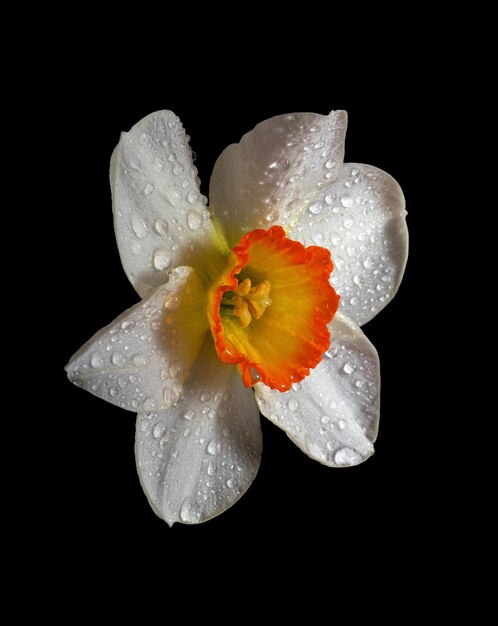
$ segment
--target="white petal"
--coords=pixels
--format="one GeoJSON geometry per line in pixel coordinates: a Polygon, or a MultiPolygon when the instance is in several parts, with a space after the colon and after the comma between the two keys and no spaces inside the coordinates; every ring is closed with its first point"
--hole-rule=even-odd
{"type": "Polygon", "coordinates": [[[192,272],[191,268],[183,267],[172,270],[169,282],[153,291],[149,297],[126,311],[109,325],[98,332],[72,357],[66,368],[70,381],[91,393],[123,408],[134,411],[142,410],[147,411],[167,409],[182,396],[183,380],[199,350],[207,327],[178,336],[178,326],[175,322],[175,310],[182,298],[192,272]]]}
{"type": "Polygon", "coordinates": [[[193,165],[191,152],[185,132],[179,119],[170,111],[158,111],[142,119],[127,133],[123,133],[112,157],[110,173],[116,236],[122,263],[128,277],[142,298],[150,289],[165,282],[168,270],[172,267],[192,264],[190,244],[203,240],[212,229],[209,213],[205,206],[205,199],[200,194],[196,169],[193,165]]]}
{"type": "Polygon", "coordinates": [[[212,340],[208,338],[191,377],[185,386],[186,396],[168,411],[138,415],[136,435],[136,455],[138,471],[143,488],[154,511],[170,525],[178,521],[191,524],[203,522],[221,513],[235,503],[251,484],[259,468],[262,445],[259,412],[251,390],[245,388],[235,367],[220,363],[215,353],[212,340]]]}
{"type": "Polygon", "coordinates": [[[330,280],[341,297],[340,310],[361,326],[374,317],[395,295],[403,275],[408,253],[408,236],[404,196],[398,183],[387,173],[370,165],[348,163],[343,165],[338,181],[320,191],[290,234],[291,237],[307,245],[318,245],[330,248],[335,267],[330,280]]]}
{"type": "Polygon", "coordinates": [[[373,454],[379,419],[379,397],[380,385],[378,356],[376,350],[356,324],[341,314],[336,315],[330,326],[332,340],[330,348],[320,363],[307,378],[287,392],[281,393],[259,383],[255,386],[256,398],[261,412],[284,431],[310,457],[332,467],[341,467],[359,464],[373,454]]]}
{"type": "Polygon", "coordinates": [[[229,145],[216,161],[210,183],[210,203],[214,217],[220,224],[230,246],[234,246],[244,233],[257,228],[267,228],[276,223],[286,228],[297,220],[298,216],[307,206],[310,197],[316,193],[317,188],[336,179],[344,154],[344,141],[347,124],[347,116],[345,111],[333,111],[327,116],[311,113],[298,113],[273,117],[259,124],[251,131],[242,137],[240,143],[229,145]]]}

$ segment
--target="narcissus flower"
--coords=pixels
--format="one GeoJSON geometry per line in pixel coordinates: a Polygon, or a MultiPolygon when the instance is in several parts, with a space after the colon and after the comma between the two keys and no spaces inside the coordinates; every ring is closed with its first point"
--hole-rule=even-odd
{"type": "Polygon", "coordinates": [[[407,255],[407,236],[403,193],[393,177],[372,166],[343,162],[347,114],[339,110],[327,116],[310,113],[277,116],[263,122],[222,153],[215,165],[210,184],[210,209],[201,193],[187,138],[178,118],[170,110],[149,114],[122,137],[110,161],[115,229],[123,267],[142,300],[99,332],[73,356],[66,370],[73,383],[116,405],[137,412],[136,455],[140,481],[154,511],[167,522],[197,523],[210,519],[234,504],[250,485],[258,470],[262,447],[259,411],[283,430],[309,456],[332,468],[356,465],[372,455],[379,419],[379,365],[377,353],[359,327],[374,317],[394,296],[402,277],[407,255]]]}

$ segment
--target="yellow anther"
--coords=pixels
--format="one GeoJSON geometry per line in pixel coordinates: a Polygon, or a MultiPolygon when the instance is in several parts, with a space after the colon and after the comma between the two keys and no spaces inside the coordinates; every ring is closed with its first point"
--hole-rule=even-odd
{"type": "Polygon", "coordinates": [[[224,295],[222,304],[232,307],[231,315],[239,318],[239,325],[244,328],[248,326],[251,322],[253,317],[259,319],[263,314],[266,309],[271,303],[270,292],[271,286],[269,281],[265,280],[254,287],[251,286],[251,280],[247,278],[237,285],[237,289],[224,295]]]}

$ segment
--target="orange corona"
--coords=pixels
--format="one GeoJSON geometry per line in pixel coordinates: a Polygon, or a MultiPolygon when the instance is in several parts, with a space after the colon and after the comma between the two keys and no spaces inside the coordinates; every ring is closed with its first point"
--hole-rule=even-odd
{"type": "Polygon", "coordinates": [[[320,361],[330,344],[329,324],[338,308],[339,298],[329,281],[333,266],[329,250],[316,246],[307,247],[286,237],[285,232],[280,226],[273,226],[269,230],[257,229],[246,234],[235,247],[229,257],[225,269],[211,287],[208,300],[208,318],[219,358],[224,362],[238,365],[241,370],[244,384],[250,386],[260,381],[272,388],[283,391],[289,390],[292,384],[305,378],[320,361]]]}

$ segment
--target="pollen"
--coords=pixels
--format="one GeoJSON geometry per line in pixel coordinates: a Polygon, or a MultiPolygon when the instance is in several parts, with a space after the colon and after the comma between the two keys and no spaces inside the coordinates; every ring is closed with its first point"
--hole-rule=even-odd
{"type": "Polygon", "coordinates": [[[245,328],[251,323],[253,318],[260,319],[266,310],[271,304],[270,292],[271,286],[269,281],[265,280],[253,287],[250,279],[248,277],[238,284],[237,288],[233,291],[226,292],[221,302],[221,306],[225,314],[238,318],[238,323],[241,328],[245,328]]]}

